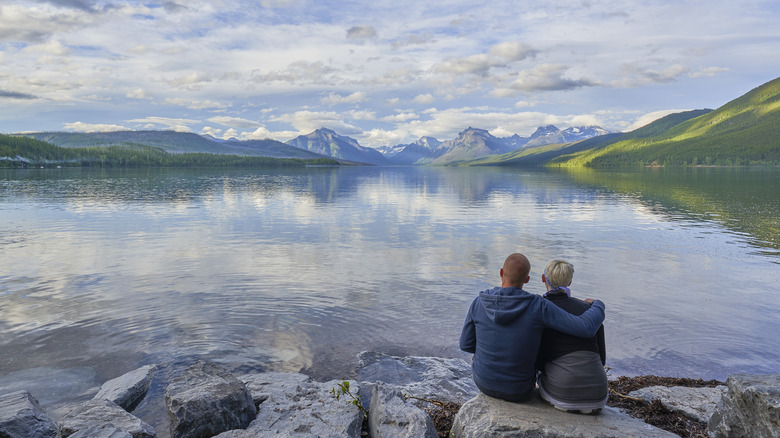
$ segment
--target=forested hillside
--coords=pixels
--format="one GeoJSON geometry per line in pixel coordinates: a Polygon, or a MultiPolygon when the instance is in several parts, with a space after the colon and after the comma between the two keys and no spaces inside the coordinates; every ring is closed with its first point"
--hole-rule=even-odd
{"type": "Polygon", "coordinates": [[[717,109],[700,115],[694,118],[676,123],[676,115],[668,116],[664,122],[669,126],[656,125],[654,134],[646,136],[629,135],[602,147],[592,148],[575,153],[563,155],[550,161],[550,165],[573,167],[678,166],[719,165],[780,164],[780,77],[757,88],[717,109]]]}
{"type": "Polygon", "coordinates": [[[24,136],[12,136],[0,134],[0,167],[49,167],[53,166],[72,167],[183,167],[190,166],[213,167],[271,167],[317,165],[335,165],[339,163],[328,158],[312,159],[293,159],[201,153],[193,153],[171,154],[159,148],[143,145],[131,145],[95,147],[65,148],[24,136]]]}

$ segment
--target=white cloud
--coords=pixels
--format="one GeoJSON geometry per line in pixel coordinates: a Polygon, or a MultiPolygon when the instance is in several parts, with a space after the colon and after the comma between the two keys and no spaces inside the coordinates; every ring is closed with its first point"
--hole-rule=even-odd
{"type": "Polygon", "coordinates": [[[631,124],[624,131],[632,131],[647,125],[659,119],[671,114],[683,112],[689,110],[685,109],[670,109],[668,110],[664,110],[654,111],[643,115],[638,118],[631,124]]]}
{"type": "Polygon", "coordinates": [[[344,115],[353,120],[364,120],[369,121],[376,120],[376,114],[374,111],[366,110],[350,110],[344,115]]]}
{"type": "Polygon", "coordinates": [[[185,107],[191,109],[222,109],[230,107],[226,104],[208,100],[193,100],[181,98],[166,98],[163,103],[173,105],[185,107]]]}
{"type": "Polygon", "coordinates": [[[137,89],[127,92],[125,96],[128,98],[137,99],[148,99],[149,97],[145,90],[141,88],[137,88],[137,89]]]}
{"type": "Polygon", "coordinates": [[[433,95],[429,93],[424,93],[426,94],[421,94],[414,97],[413,102],[420,104],[429,104],[434,103],[435,99],[433,95]]]}
{"type": "Polygon", "coordinates": [[[219,138],[220,134],[224,131],[222,129],[216,128],[209,126],[204,126],[201,130],[201,134],[208,135],[210,135],[216,138],[219,138]]]}
{"type": "Polygon", "coordinates": [[[354,26],[347,30],[347,38],[349,39],[358,40],[374,38],[377,36],[376,30],[371,26],[354,26]]]}
{"type": "Polygon", "coordinates": [[[529,93],[537,91],[552,91],[569,90],[581,87],[596,85],[592,82],[584,79],[572,79],[563,77],[568,69],[565,65],[551,64],[541,64],[530,69],[519,72],[514,80],[508,84],[508,88],[516,91],[529,93]]]}
{"type": "Polygon", "coordinates": [[[434,71],[441,73],[466,74],[486,74],[490,68],[500,65],[496,59],[484,54],[478,54],[462,58],[449,59],[435,66],[434,71]]]}
{"type": "Polygon", "coordinates": [[[258,129],[262,125],[258,122],[246,119],[236,117],[222,116],[210,117],[207,121],[220,124],[225,126],[234,127],[245,129],[258,129]]]}
{"type": "Polygon", "coordinates": [[[523,100],[516,102],[514,105],[515,108],[524,108],[533,107],[537,105],[537,104],[538,103],[529,101],[523,100]]]}
{"type": "Polygon", "coordinates": [[[205,82],[210,82],[212,79],[200,73],[195,72],[191,72],[182,76],[178,76],[174,78],[167,81],[168,84],[174,87],[185,85],[190,85],[205,82]]]}
{"type": "Polygon", "coordinates": [[[120,125],[104,124],[91,124],[82,122],[78,122],[67,123],[63,125],[63,129],[70,131],[83,132],[102,132],[123,131],[127,131],[132,129],[120,125]]]}
{"type": "Polygon", "coordinates": [[[298,111],[293,113],[279,116],[274,118],[275,121],[282,121],[288,123],[298,130],[302,134],[307,134],[316,130],[322,127],[328,128],[338,132],[343,135],[352,135],[361,133],[362,130],[353,125],[346,122],[341,114],[333,112],[298,111]]]}
{"type": "Polygon", "coordinates": [[[675,81],[681,76],[689,73],[690,69],[682,64],[677,64],[668,66],[661,70],[640,67],[632,64],[632,65],[622,65],[622,76],[610,83],[615,87],[622,88],[629,88],[660,83],[667,83],[675,81]]]}
{"type": "Polygon", "coordinates": [[[180,132],[192,132],[190,125],[201,123],[199,120],[179,118],[172,118],[151,116],[139,119],[132,119],[127,121],[131,123],[143,124],[145,129],[156,128],[162,127],[164,129],[180,132]]]}
{"type": "Polygon", "coordinates": [[[355,92],[348,95],[344,96],[338,94],[332,93],[320,99],[321,103],[329,105],[346,104],[351,104],[363,102],[367,100],[367,93],[360,91],[359,92],[355,92]]]}
{"type": "Polygon", "coordinates": [[[224,139],[236,138],[238,134],[238,131],[232,128],[227,129],[222,136],[223,140],[224,139]]]}
{"type": "Polygon", "coordinates": [[[387,116],[380,119],[385,122],[406,122],[410,120],[414,120],[419,118],[419,116],[413,112],[409,111],[404,112],[400,112],[396,114],[387,116]]]}
{"type": "Polygon", "coordinates": [[[292,131],[277,131],[275,132],[269,131],[266,127],[262,126],[251,132],[245,132],[240,135],[240,139],[245,140],[251,140],[274,139],[280,141],[285,141],[294,138],[301,134],[300,132],[292,131]]]}
{"type": "Polygon", "coordinates": [[[529,46],[520,42],[514,41],[510,41],[506,42],[500,43],[491,47],[489,53],[492,55],[501,57],[510,62],[522,60],[536,55],[538,51],[533,49],[529,46]]]}
{"type": "Polygon", "coordinates": [[[718,74],[730,71],[730,68],[716,67],[707,67],[705,68],[701,68],[697,71],[690,73],[689,76],[693,78],[706,77],[710,77],[718,75],[718,74]]]}
{"type": "Polygon", "coordinates": [[[279,8],[288,7],[296,3],[298,0],[261,0],[261,6],[268,8],[279,8]]]}

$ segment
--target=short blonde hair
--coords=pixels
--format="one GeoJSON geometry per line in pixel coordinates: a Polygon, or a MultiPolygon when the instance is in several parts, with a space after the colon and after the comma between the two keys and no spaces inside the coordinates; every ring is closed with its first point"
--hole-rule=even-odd
{"type": "Polygon", "coordinates": [[[568,286],[572,281],[574,270],[572,263],[562,260],[550,260],[545,267],[545,278],[549,285],[553,287],[568,286]]]}

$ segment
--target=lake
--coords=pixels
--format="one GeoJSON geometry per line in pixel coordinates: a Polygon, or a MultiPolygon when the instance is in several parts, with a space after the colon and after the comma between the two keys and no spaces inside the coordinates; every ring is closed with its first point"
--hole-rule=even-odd
{"type": "Polygon", "coordinates": [[[602,299],[608,308],[605,322],[609,376],[649,374],[723,379],[734,372],[771,373],[780,371],[780,175],[779,169],[646,169],[630,171],[566,171],[487,168],[393,167],[325,167],[290,170],[139,169],[48,169],[0,170],[0,391],[27,388],[59,417],[69,402],[91,397],[102,382],[148,363],[162,364],[154,387],[137,412],[165,434],[164,420],[157,417],[166,380],[197,359],[211,359],[238,373],[260,371],[302,371],[320,380],[355,377],[356,353],[367,349],[393,354],[471,358],[458,350],[458,337],[468,305],[479,291],[499,284],[498,271],[508,253],[523,252],[533,264],[528,292],[543,293],[541,275],[547,260],[563,257],[575,265],[573,295],[602,299]]]}

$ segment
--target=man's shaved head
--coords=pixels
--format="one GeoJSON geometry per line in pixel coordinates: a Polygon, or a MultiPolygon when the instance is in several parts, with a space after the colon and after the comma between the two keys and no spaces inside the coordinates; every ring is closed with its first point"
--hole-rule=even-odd
{"type": "Polygon", "coordinates": [[[508,286],[522,287],[528,280],[531,267],[530,262],[523,254],[517,253],[513,253],[506,258],[502,270],[502,280],[505,285],[508,286]]]}

